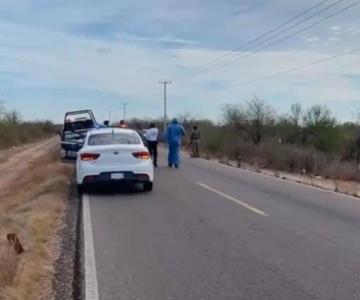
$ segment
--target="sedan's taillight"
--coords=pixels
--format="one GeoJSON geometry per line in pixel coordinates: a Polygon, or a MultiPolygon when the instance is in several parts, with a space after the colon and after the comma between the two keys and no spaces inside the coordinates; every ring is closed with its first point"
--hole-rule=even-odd
{"type": "Polygon", "coordinates": [[[99,158],[100,156],[100,154],[96,153],[83,153],[79,155],[81,156],[80,157],[82,161],[93,161],[99,158]]]}
{"type": "Polygon", "coordinates": [[[150,159],[150,155],[149,152],[145,151],[140,151],[142,152],[137,152],[133,153],[133,156],[138,159],[142,159],[145,160],[150,159]]]}

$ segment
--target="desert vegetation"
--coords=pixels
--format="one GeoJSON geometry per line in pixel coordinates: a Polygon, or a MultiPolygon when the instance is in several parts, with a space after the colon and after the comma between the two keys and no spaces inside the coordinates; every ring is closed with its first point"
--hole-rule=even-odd
{"type": "Polygon", "coordinates": [[[5,102],[0,100],[0,149],[4,149],[13,146],[17,146],[25,143],[32,142],[45,138],[55,134],[57,130],[57,126],[55,126],[52,122],[48,121],[32,121],[34,122],[23,121],[20,114],[16,111],[10,111],[6,110],[5,102]]]}
{"type": "Polygon", "coordinates": [[[55,270],[54,263],[57,258],[59,246],[59,232],[66,207],[71,179],[73,175],[73,166],[60,162],[57,139],[53,138],[12,154],[11,159],[1,162],[0,167],[3,172],[0,176],[0,299],[12,300],[29,299],[52,299],[52,282],[55,270]],[[24,251],[17,251],[17,245],[9,239],[9,235],[17,236],[24,251]]]}
{"type": "MultiPolygon", "coordinates": [[[[219,123],[204,119],[193,118],[190,113],[177,117],[183,123],[189,134],[193,125],[197,124],[201,132],[201,145],[203,156],[240,160],[262,168],[269,168],[277,170],[320,176],[331,179],[352,180],[360,180],[358,165],[360,161],[360,127],[358,115],[354,114],[354,120],[347,122],[340,122],[325,105],[316,104],[306,108],[297,103],[292,105],[288,113],[280,114],[269,104],[263,100],[255,97],[249,101],[238,104],[224,105],[221,113],[222,117],[219,123]]],[[[139,129],[145,128],[150,121],[156,122],[161,129],[163,120],[131,120],[131,125],[139,129]]]]}

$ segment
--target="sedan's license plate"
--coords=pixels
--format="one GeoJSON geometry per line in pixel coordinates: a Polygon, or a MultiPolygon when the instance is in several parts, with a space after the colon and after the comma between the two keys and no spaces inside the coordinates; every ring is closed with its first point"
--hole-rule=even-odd
{"type": "Polygon", "coordinates": [[[120,173],[112,173],[111,175],[111,179],[116,180],[120,180],[124,178],[124,174],[120,173]]]}

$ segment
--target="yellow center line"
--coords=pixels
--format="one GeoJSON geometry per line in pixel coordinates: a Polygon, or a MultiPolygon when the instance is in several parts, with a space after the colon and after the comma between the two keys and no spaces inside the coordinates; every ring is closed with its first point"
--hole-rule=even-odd
{"type": "Polygon", "coordinates": [[[226,199],[231,201],[237,204],[242,206],[247,209],[259,215],[266,217],[269,215],[263,211],[252,206],[244,202],[229,195],[215,189],[207,185],[200,182],[196,184],[200,185],[199,186],[212,192],[221,196],[226,199]]]}

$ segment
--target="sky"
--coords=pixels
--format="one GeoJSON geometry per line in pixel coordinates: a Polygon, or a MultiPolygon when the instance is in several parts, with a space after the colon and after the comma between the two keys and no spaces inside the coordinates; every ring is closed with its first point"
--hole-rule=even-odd
{"type": "MultiPolygon", "coordinates": [[[[291,104],[297,102],[306,107],[315,104],[326,104],[341,121],[351,120],[360,108],[360,52],[354,52],[320,64],[260,80],[256,79],[360,48],[360,4],[311,28],[295,34],[300,29],[358,1],[354,0],[328,0],[310,13],[307,22],[278,35],[278,39],[290,35],[288,39],[261,50],[261,46],[269,44],[270,40],[261,44],[250,44],[248,48],[241,46],[320,2],[315,0],[290,1],[286,0],[147,0],[140,1],[125,0],[0,0],[0,98],[6,101],[7,108],[18,110],[25,120],[44,119],[61,122],[65,111],[92,108],[98,120],[108,119],[110,110],[112,120],[122,119],[122,103],[127,103],[127,117],[150,118],[163,116],[163,89],[158,80],[173,80],[168,87],[168,116],[172,117],[186,113],[198,117],[220,120],[223,104],[243,103],[256,96],[270,103],[280,114],[287,112],[291,104]],[[205,71],[207,65],[237,54],[240,59],[210,71],[205,71]],[[331,4],[329,10],[318,12],[331,4]]],[[[287,26],[295,25],[302,19],[298,19],[287,26]]]]}

